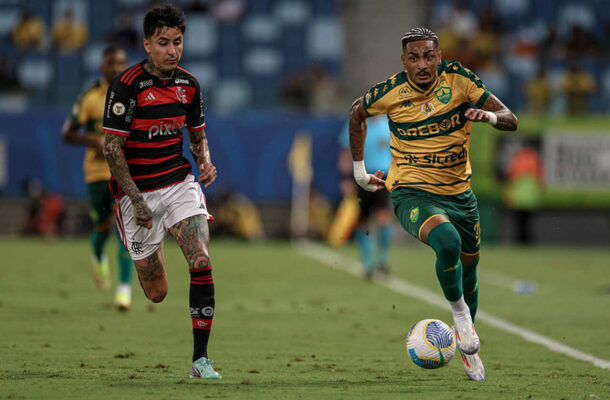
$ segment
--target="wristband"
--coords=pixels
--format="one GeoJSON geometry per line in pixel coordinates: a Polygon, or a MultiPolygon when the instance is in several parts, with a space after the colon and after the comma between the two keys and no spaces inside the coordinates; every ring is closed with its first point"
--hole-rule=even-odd
{"type": "Polygon", "coordinates": [[[497,116],[495,113],[487,111],[484,112],[488,115],[489,119],[489,121],[487,121],[490,125],[495,126],[497,123],[497,116]]]}
{"type": "Polygon", "coordinates": [[[358,185],[367,191],[372,192],[377,191],[377,186],[369,183],[371,179],[370,175],[366,171],[365,165],[363,160],[361,161],[353,161],[353,167],[354,177],[358,185]]]}

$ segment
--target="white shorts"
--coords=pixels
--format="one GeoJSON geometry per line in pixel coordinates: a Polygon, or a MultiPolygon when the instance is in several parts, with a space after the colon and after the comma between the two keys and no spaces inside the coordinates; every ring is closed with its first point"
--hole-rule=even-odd
{"type": "Polygon", "coordinates": [[[144,259],[154,253],[161,245],[169,228],[182,220],[195,215],[203,215],[209,220],[213,219],[207,210],[205,197],[198,182],[195,183],[193,174],[188,174],[184,181],[161,189],[142,193],[145,202],[152,212],[153,216],[151,230],[136,224],[132,205],[128,195],[116,200],[117,206],[116,214],[118,230],[123,241],[133,260],[139,260],[144,259]]]}

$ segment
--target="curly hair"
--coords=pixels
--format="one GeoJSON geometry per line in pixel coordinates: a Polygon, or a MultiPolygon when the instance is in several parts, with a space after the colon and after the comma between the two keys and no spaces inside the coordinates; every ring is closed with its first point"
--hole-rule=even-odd
{"type": "Polygon", "coordinates": [[[157,6],[149,10],[145,16],[143,23],[144,37],[148,39],[156,33],[160,29],[164,27],[177,28],[184,34],[186,27],[185,18],[184,14],[181,10],[170,4],[159,6],[157,6]]]}
{"type": "Polygon", "coordinates": [[[417,27],[419,28],[414,28],[403,34],[401,38],[402,46],[403,51],[409,42],[425,40],[430,40],[434,42],[436,47],[438,48],[438,44],[439,42],[437,34],[431,30],[427,28],[421,27],[417,27]]]}

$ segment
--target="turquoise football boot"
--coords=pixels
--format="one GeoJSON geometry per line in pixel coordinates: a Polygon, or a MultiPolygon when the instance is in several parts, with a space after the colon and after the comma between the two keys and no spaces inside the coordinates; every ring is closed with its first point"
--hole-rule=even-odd
{"type": "Polygon", "coordinates": [[[190,375],[190,378],[213,379],[222,379],[222,376],[213,369],[212,364],[213,362],[204,357],[201,357],[193,363],[190,375]]]}

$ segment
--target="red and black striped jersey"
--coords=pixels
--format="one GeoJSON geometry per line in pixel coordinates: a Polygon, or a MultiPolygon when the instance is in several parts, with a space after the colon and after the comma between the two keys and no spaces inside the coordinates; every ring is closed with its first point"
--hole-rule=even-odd
{"type": "MultiPolygon", "coordinates": [[[[143,67],[145,60],[128,69],[113,81],[108,90],[106,98],[103,127],[103,131],[107,134],[125,136],[127,140],[123,149],[131,177],[140,191],[149,191],[159,189],[183,181],[192,168],[189,162],[183,155],[183,127],[193,131],[202,131],[205,127],[203,101],[198,80],[183,68],[177,67],[172,78],[163,80],[147,72],[143,67]]],[[[113,176],[110,183],[111,190],[117,198],[124,194],[113,176]]]]}

